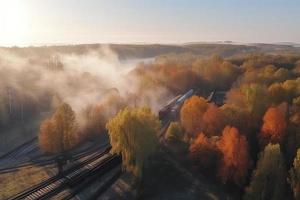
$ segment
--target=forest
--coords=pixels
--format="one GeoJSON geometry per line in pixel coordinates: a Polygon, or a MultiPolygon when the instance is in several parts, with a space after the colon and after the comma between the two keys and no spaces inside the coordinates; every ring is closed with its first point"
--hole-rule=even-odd
{"type": "Polygon", "coordinates": [[[235,188],[240,191],[239,198],[252,199],[299,199],[299,159],[300,151],[299,147],[300,113],[299,102],[300,86],[299,69],[299,55],[275,55],[257,54],[243,57],[234,57],[226,59],[216,56],[206,59],[185,55],[179,55],[160,57],[155,60],[156,64],[146,68],[155,73],[146,73],[144,80],[151,80],[152,84],[162,84],[174,93],[185,91],[189,88],[198,88],[202,96],[193,96],[185,101],[180,111],[180,120],[171,124],[167,132],[167,136],[172,141],[182,141],[187,145],[186,156],[199,172],[219,181],[229,187],[235,188]],[[218,106],[212,102],[208,102],[205,98],[209,91],[227,91],[223,105],[218,106]],[[150,78],[151,74],[156,74],[150,78]]]}
{"type": "Polygon", "coordinates": [[[2,49],[0,56],[0,129],[3,138],[8,137],[6,130],[32,123],[36,118],[41,121],[38,127],[40,146],[46,153],[59,153],[70,149],[88,139],[100,139],[108,133],[113,152],[122,155],[124,168],[143,181],[147,181],[147,173],[151,174],[151,162],[160,156],[156,152],[160,143],[158,135],[163,123],[158,117],[159,111],[167,101],[192,89],[198,92],[183,102],[179,112],[179,117],[172,120],[165,133],[166,146],[177,153],[179,161],[190,167],[193,173],[202,175],[222,186],[227,193],[232,193],[236,199],[300,199],[300,55],[295,48],[275,50],[268,46],[249,46],[220,45],[216,51],[215,45],[188,45],[177,47],[155,48],[151,51],[145,47],[117,46],[86,49],[78,46],[73,53],[59,51],[55,48],[45,51],[42,57],[37,49],[2,49]],[[212,91],[226,93],[220,105],[206,99],[212,91]],[[134,57],[141,60],[134,62],[123,57],[134,57]],[[148,57],[152,59],[144,61],[148,57]]]}

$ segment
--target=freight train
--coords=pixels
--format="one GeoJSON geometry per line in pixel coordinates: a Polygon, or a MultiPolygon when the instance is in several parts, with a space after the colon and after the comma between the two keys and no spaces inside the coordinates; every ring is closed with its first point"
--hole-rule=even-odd
{"type": "Polygon", "coordinates": [[[181,106],[183,105],[184,101],[190,97],[194,94],[194,90],[192,89],[189,90],[189,91],[182,95],[179,95],[172,99],[164,106],[162,108],[159,112],[159,118],[162,122],[163,121],[167,119],[175,120],[178,119],[181,106]]]}

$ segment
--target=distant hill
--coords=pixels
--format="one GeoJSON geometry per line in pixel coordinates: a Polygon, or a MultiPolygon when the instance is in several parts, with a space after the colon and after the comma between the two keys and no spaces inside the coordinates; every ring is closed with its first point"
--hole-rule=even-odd
{"type": "Polygon", "coordinates": [[[300,54],[300,48],[294,45],[280,44],[265,44],[261,43],[257,44],[239,44],[231,42],[221,42],[219,43],[190,43],[179,45],[153,44],[92,44],[70,45],[49,46],[33,47],[13,47],[9,48],[5,47],[1,47],[0,49],[5,49],[21,55],[34,55],[42,57],[51,55],[59,53],[65,53],[84,54],[90,51],[99,51],[103,46],[107,46],[118,55],[121,59],[140,58],[146,58],[153,57],[164,54],[175,53],[190,53],[202,56],[210,56],[213,54],[217,54],[223,57],[229,57],[237,55],[249,54],[254,53],[262,53],[277,54],[281,53],[300,54]]]}

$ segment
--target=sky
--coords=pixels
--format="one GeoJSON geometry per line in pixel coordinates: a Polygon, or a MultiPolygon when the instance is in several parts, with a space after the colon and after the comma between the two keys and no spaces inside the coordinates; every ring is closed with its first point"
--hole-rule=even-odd
{"type": "Polygon", "coordinates": [[[95,43],[176,43],[230,41],[239,42],[263,42],[267,43],[288,42],[300,43],[300,0],[294,0],[0,0],[0,46],[10,46],[14,45],[21,46],[27,45],[95,43]]]}

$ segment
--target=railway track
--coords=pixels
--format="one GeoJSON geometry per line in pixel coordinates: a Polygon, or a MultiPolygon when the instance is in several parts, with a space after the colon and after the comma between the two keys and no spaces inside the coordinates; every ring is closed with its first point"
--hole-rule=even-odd
{"type": "MultiPolygon", "coordinates": [[[[117,155],[111,155],[109,152],[111,148],[109,144],[107,144],[107,148],[102,152],[100,154],[96,154],[78,165],[74,166],[63,173],[65,175],[57,175],[36,185],[9,199],[10,200],[17,200],[26,199],[30,200],[39,199],[48,199],[60,193],[66,189],[71,188],[70,192],[61,194],[58,199],[71,199],[79,193],[85,188],[92,184],[97,179],[104,175],[112,169],[121,163],[121,158],[117,155]]],[[[102,184],[88,199],[95,199],[101,195],[122,175],[121,167],[117,172],[102,184]]],[[[159,134],[160,138],[162,138],[170,122],[171,121],[164,122],[164,124],[159,134]]],[[[89,152],[85,152],[80,156],[85,155],[91,153],[89,152]]]]}
{"type": "MultiPolygon", "coordinates": [[[[103,184],[102,184],[96,188],[95,192],[91,193],[91,195],[86,199],[89,200],[95,200],[99,198],[105,192],[119,179],[122,174],[121,166],[119,169],[115,170],[112,176],[111,176],[107,179],[103,181],[103,184]]],[[[70,198],[65,199],[68,200],[72,198],[70,198]]]]}
{"type": "MultiPolygon", "coordinates": [[[[66,199],[70,199],[93,182],[99,177],[103,175],[113,168],[121,163],[121,158],[117,155],[108,153],[112,146],[108,145],[107,149],[99,154],[93,156],[79,164],[63,172],[64,175],[57,175],[38,184],[9,199],[9,200],[30,199],[28,200],[39,199],[48,199],[58,194],[67,188],[72,188],[72,192],[65,196],[61,196],[61,198],[66,199]]],[[[101,187],[91,196],[91,200],[95,198],[101,194],[113,184],[120,176],[122,172],[120,170],[114,175],[101,187]]],[[[172,120],[168,119],[163,121],[163,125],[161,130],[158,135],[160,141],[164,142],[164,135],[171,121],[172,120]]]]}
{"type": "MultiPolygon", "coordinates": [[[[26,199],[41,199],[41,200],[50,198],[62,191],[66,188],[68,188],[80,183],[89,177],[94,177],[92,176],[100,177],[98,173],[99,172],[101,172],[101,175],[105,174],[111,167],[119,163],[120,159],[117,155],[110,155],[105,158],[104,159],[100,158],[94,161],[83,168],[80,169],[73,172],[66,177],[63,178],[51,184],[44,188],[29,195],[26,199]]],[[[86,187],[86,183],[84,183],[83,187],[86,187]]],[[[65,199],[66,197],[62,198],[65,199]]]]}
{"type": "Polygon", "coordinates": [[[51,198],[56,199],[63,199],[65,200],[72,199],[83,190],[93,184],[97,180],[108,173],[113,169],[116,171],[114,171],[113,175],[108,179],[104,180],[100,187],[98,187],[97,191],[90,196],[100,196],[104,192],[121,176],[122,172],[120,164],[121,164],[121,159],[119,155],[113,154],[105,154],[104,156],[86,165],[82,168],[72,172],[69,174],[64,176],[56,182],[52,183],[41,189],[36,191],[24,199],[47,199],[51,198]],[[115,170],[117,168],[119,170],[115,170]],[[67,192],[65,192],[67,188],[67,192]]]}
{"type": "Polygon", "coordinates": [[[95,196],[98,197],[110,187],[122,174],[122,170],[120,165],[118,165],[122,162],[120,157],[116,155],[110,155],[112,156],[109,160],[96,170],[92,172],[82,180],[80,181],[74,181],[74,183],[68,185],[70,189],[68,194],[64,193],[55,197],[55,199],[62,199],[66,200],[73,199],[76,195],[80,193],[84,190],[89,187],[101,178],[101,185],[97,184],[95,187],[97,188],[96,192],[91,193],[91,194],[88,199],[94,199],[91,197],[95,196]],[[102,179],[102,177],[108,176],[109,174],[109,178],[105,177],[107,178],[102,179]]]}
{"type": "Polygon", "coordinates": [[[26,142],[12,150],[1,156],[0,157],[0,162],[7,161],[5,160],[15,159],[21,155],[22,153],[29,152],[33,151],[37,146],[37,137],[34,137],[34,138],[26,142]]]}
{"type": "Polygon", "coordinates": [[[87,177],[93,175],[97,170],[108,169],[113,165],[121,162],[121,158],[116,155],[111,155],[109,152],[111,148],[110,144],[102,153],[97,153],[88,159],[64,171],[62,175],[57,175],[40,183],[40,184],[34,186],[24,191],[9,199],[9,200],[32,199],[47,199],[63,190],[67,187],[73,184],[73,185],[83,180],[87,177]]]}
{"type": "MultiPolygon", "coordinates": [[[[0,170],[0,174],[2,174],[12,172],[27,167],[44,166],[55,163],[58,157],[59,156],[53,156],[48,159],[38,160],[32,159],[31,161],[24,163],[17,165],[19,166],[11,167],[1,168],[0,170]]],[[[83,152],[81,152],[73,156],[71,160],[74,161],[81,159],[87,156],[108,146],[108,143],[104,143],[106,144],[100,146],[100,147],[95,148],[91,148],[83,152]]]]}

